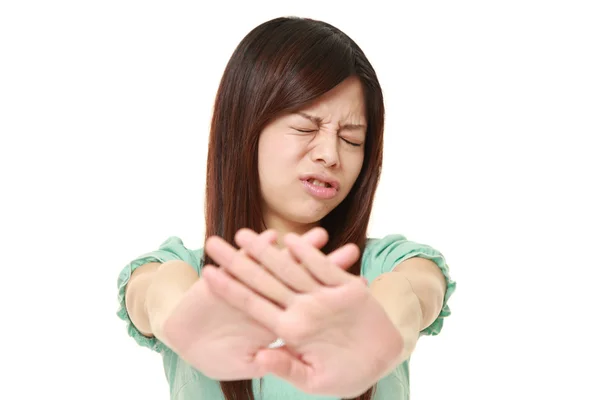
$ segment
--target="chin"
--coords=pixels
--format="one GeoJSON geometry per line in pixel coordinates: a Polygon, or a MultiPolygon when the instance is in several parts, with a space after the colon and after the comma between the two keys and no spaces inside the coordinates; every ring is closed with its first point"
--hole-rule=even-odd
{"type": "Polygon", "coordinates": [[[302,224],[313,224],[317,223],[323,219],[331,211],[328,207],[327,209],[310,210],[306,210],[303,212],[299,212],[297,211],[293,213],[290,213],[286,216],[292,221],[302,224]]]}
{"type": "Polygon", "coordinates": [[[319,216],[318,217],[314,216],[301,216],[303,217],[297,216],[291,220],[295,222],[295,223],[305,225],[310,225],[319,223],[324,216],[319,216]]]}

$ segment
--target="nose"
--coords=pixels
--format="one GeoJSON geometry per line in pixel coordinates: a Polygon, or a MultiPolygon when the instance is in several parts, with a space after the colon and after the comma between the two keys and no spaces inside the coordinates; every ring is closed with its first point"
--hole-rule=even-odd
{"type": "Polygon", "coordinates": [[[326,133],[322,132],[317,136],[315,146],[312,151],[312,161],[322,163],[327,168],[339,166],[340,160],[339,161],[338,142],[337,134],[333,133],[326,133]]]}

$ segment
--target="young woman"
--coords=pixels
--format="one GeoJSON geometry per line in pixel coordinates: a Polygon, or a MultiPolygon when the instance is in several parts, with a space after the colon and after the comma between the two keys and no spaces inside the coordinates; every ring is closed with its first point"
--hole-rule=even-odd
{"type": "Polygon", "coordinates": [[[189,250],[178,237],[170,237],[155,251],[139,256],[124,268],[118,278],[120,308],[118,314],[127,324],[129,334],[140,344],[161,353],[172,399],[328,399],[351,398],[387,400],[409,398],[408,362],[420,334],[437,335],[450,311],[446,302],[455,289],[443,256],[437,250],[394,233],[379,239],[367,238],[366,233],[382,163],[384,119],[383,96],[375,71],[357,44],[341,31],[324,22],[298,18],[277,18],[257,26],[239,44],[226,68],[216,98],[209,142],[206,191],[206,242],[203,249],[189,250]]]}

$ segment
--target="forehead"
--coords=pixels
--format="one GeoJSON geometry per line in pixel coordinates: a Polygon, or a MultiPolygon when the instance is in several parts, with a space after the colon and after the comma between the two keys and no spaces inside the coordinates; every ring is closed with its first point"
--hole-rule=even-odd
{"type": "Polygon", "coordinates": [[[360,122],[365,119],[366,115],[364,92],[361,81],[356,77],[350,77],[319,98],[308,107],[302,110],[315,114],[324,119],[344,119],[349,118],[362,120],[354,122],[360,122]]]}

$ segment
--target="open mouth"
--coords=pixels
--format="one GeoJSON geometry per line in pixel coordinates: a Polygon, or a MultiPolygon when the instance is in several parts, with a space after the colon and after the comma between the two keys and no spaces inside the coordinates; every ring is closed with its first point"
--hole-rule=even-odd
{"type": "Polygon", "coordinates": [[[326,182],[324,182],[314,178],[310,178],[312,179],[305,180],[309,183],[316,186],[321,187],[327,188],[331,188],[334,187],[330,184],[326,182]]]}
{"type": "Polygon", "coordinates": [[[337,195],[338,191],[337,185],[322,181],[318,179],[314,178],[311,178],[302,180],[304,186],[308,193],[315,197],[323,200],[332,199],[337,195]]]}

